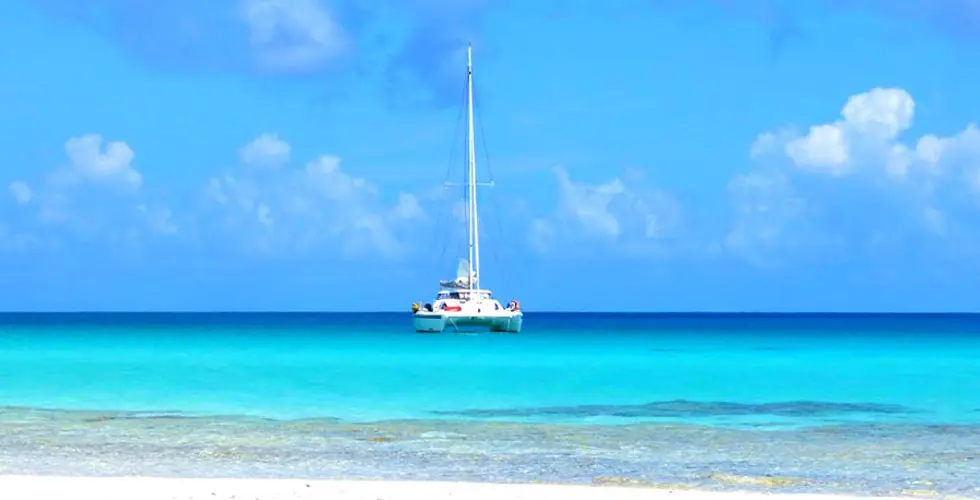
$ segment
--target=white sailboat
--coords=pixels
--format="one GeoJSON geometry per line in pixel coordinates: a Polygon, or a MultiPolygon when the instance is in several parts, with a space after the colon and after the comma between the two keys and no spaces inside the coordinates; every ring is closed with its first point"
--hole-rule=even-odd
{"type": "Polygon", "coordinates": [[[456,331],[464,329],[483,329],[491,331],[517,333],[522,329],[523,315],[519,302],[513,300],[505,307],[494,297],[491,291],[480,286],[480,245],[476,190],[477,185],[474,124],[472,47],[468,46],[467,63],[467,162],[468,172],[466,186],[466,213],[468,248],[468,259],[460,259],[455,280],[440,281],[440,288],[434,302],[421,305],[417,303],[413,304],[413,322],[416,332],[442,332],[447,329],[456,331]]]}

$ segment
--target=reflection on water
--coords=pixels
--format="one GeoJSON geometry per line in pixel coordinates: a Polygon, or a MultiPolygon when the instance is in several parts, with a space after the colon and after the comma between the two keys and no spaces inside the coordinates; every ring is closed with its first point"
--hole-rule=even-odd
{"type": "MultiPolygon", "coordinates": [[[[896,425],[853,425],[777,431],[676,425],[572,426],[533,424],[437,421],[392,421],[369,424],[352,424],[333,419],[279,420],[239,417],[191,417],[177,413],[71,412],[16,408],[0,409],[0,473],[118,475],[128,474],[157,475],[461,480],[507,482],[560,482],[643,485],[674,488],[743,489],[794,492],[857,492],[871,494],[899,494],[980,496],[980,426],[896,425]]],[[[774,415],[787,410],[789,403],[767,408],[774,415]]],[[[898,409],[859,407],[853,411],[889,411],[898,409]]],[[[722,405],[735,413],[746,409],[722,405]]],[[[813,411],[830,411],[810,406],[813,411]]]]}

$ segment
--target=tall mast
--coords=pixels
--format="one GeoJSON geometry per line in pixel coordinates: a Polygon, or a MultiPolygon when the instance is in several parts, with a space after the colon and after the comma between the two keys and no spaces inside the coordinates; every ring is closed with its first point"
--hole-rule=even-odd
{"type": "Polygon", "coordinates": [[[468,44],[467,75],[468,121],[468,203],[467,212],[469,248],[469,286],[471,290],[478,287],[480,273],[479,268],[480,264],[478,219],[476,190],[477,186],[476,173],[473,92],[472,45],[468,44]]]}

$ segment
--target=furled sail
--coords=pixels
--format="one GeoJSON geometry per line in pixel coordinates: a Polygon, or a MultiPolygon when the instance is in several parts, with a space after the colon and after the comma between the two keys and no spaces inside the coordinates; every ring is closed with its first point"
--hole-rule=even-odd
{"type": "Polygon", "coordinates": [[[469,263],[467,259],[459,259],[455,279],[450,281],[440,281],[440,285],[443,287],[454,288],[469,288],[469,263]]]}

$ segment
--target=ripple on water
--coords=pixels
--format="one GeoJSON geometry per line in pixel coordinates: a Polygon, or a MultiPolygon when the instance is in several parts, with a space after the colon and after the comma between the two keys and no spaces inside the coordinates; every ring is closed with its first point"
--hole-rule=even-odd
{"type": "Polygon", "coordinates": [[[980,478],[975,472],[980,463],[980,427],[923,425],[842,425],[780,431],[649,424],[612,426],[539,424],[434,420],[410,420],[355,424],[332,419],[278,420],[248,417],[197,417],[175,413],[85,412],[8,408],[0,410],[0,472],[33,474],[162,475],[349,478],[627,484],[655,487],[802,492],[839,492],[886,494],[929,490],[945,495],[980,496],[980,478]]]}

